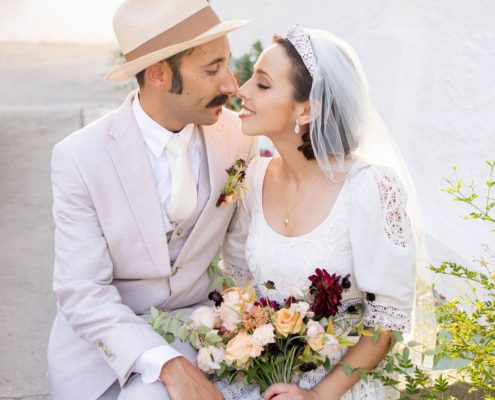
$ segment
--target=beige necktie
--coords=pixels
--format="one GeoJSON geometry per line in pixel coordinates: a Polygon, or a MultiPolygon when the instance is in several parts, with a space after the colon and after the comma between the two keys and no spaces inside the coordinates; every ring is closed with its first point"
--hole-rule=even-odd
{"type": "Polygon", "coordinates": [[[195,211],[197,203],[197,196],[196,185],[193,174],[188,161],[188,142],[176,134],[170,139],[165,150],[176,157],[176,162],[175,167],[172,172],[172,186],[171,203],[168,215],[170,221],[179,224],[188,218],[195,211]]]}

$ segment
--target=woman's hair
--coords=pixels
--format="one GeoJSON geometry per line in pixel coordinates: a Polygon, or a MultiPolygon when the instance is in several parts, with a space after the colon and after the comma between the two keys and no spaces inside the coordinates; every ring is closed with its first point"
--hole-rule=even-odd
{"type": "MultiPolygon", "coordinates": [[[[291,65],[290,80],[293,87],[293,100],[300,102],[304,102],[309,100],[312,84],[312,78],[301,57],[290,41],[277,35],[273,36],[273,43],[279,44],[285,49],[286,53],[292,62],[291,65]]],[[[302,139],[303,143],[298,147],[298,150],[302,151],[307,160],[312,160],[316,159],[312,146],[308,127],[304,127],[305,130],[302,135],[302,139]]]]}
{"type": "MultiPolygon", "coordinates": [[[[293,88],[293,100],[301,102],[308,101],[310,98],[313,80],[299,53],[288,39],[275,35],[272,42],[282,46],[292,63],[290,78],[293,88]]],[[[338,110],[336,103],[332,100],[331,107],[331,111],[335,118],[343,149],[345,155],[349,154],[356,149],[357,143],[350,143],[346,133],[346,127],[343,125],[341,116],[338,110]]],[[[298,148],[308,160],[312,160],[316,158],[313,148],[309,131],[309,123],[301,136],[303,142],[298,148]]],[[[325,126],[320,127],[323,133],[326,131],[325,126]]],[[[319,122],[324,126],[324,119],[319,122]]],[[[331,96],[330,92],[328,95],[331,96]]]]}

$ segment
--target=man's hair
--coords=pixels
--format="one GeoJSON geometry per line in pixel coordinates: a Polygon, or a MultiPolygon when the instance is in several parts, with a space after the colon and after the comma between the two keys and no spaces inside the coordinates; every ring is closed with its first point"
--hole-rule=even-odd
{"type": "MultiPolygon", "coordinates": [[[[179,53],[172,56],[160,62],[166,62],[169,66],[172,72],[172,85],[170,91],[171,93],[181,95],[183,88],[183,84],[182,77],[180,71],[180,67],[182,59],[185,55],[191,55],[195,48],[191,48],[179,53]]],[[[145,85],[144,70],[143,70],[138,73],[135,76],[137,80],[139,87],[143,87],[145,85]]]]}

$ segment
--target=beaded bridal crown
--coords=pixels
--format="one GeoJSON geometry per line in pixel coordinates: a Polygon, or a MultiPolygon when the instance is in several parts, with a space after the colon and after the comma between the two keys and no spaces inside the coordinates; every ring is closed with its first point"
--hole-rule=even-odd
{"type": "Polygon", "coordinates": [[[285,37],[295,48],[299,54],[311,76],[313,77],[316,67],[316,60],[308,33],[302,26],[298,25],[292,25],[289,29],[285,37]]]}

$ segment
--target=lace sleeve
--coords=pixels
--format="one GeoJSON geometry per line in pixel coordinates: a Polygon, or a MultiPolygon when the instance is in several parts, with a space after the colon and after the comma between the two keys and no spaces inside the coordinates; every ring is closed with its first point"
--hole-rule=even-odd
{"type": "Polygon", "coordinates": [[[363,322],[365,326],[379,326],[402,332],[407,332],[410,328],[410,310],[400,308],[391,304],[366,301],[365,304],[365,313],[363,322]]]}
{"type": "Polygon", "coordinates": [[[245,263],[243,266],[238,265],[234,265],[227,263],[223,260],[219,260],[219,265],[223,270],[225,276],[231,277],[233,279],[237,286],[247,286],[254,279],[249,269],[245,263]]]}
{"type": "Polygon", "coordinates": [[[415,281],[416,253],[409,220],[406,210],[406,195],[400,182],[393,172],[383,167],[368,166],[352,182],[349,216],[349,232],[353,253],[354,268],[357,285],[362,292],[367,294],[368,301],[365,302],[365,324],[371,326],[376,325],[404,332],[410,329],[410,315],[414,301],[415,281]]]}
{"type": "Polygon", "coordinates": [[[409,219],[406,213],[406,195],[403,187],[395,174],[386,168],[372,167],[370,169],[377,186],[382,206],[382,214],[383,228],[388,239],[397,246],[406,247],[410,245],[412,241],[411,228],[409,219]]]}

